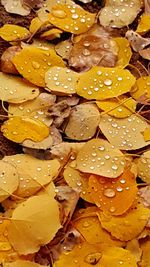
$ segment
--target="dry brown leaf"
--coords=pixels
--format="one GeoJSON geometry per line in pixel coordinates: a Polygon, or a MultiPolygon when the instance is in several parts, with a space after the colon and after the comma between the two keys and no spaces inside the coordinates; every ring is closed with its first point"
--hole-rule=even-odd
{"type": "Polygon", "coordinates": [[[147,49],[140,50],[139,53],[144,59],[150,60],[150,48],[145,48],[147,49]]]}
{"type": "Polygon", "coordinates": [[[145,186],[139,189],[139,194],[142,202],[145,207],[150,208],[150,186],[145,186]]]}
{"type": "Polygon", "coordinates": [[[143,49],[150,44],[150,38],[145,38],[141,36],[141,35],[137,33],[132,30],[130,30],[126,32],[126,37],[128,40],[131,46],[134,51],[138,52],[143,49]]]}
{"type": "Polygon", "coordinates": [[[30,8],[26,6],[23,6],[22,1],[23,0],[2,0],[1,2],[4,7],[8,13],[10,13],[17,14],[22,16],[26,16],[30,14],[30,8]]]}
{"type": "Polygon", "coordinates": [[[12,58],[21,50],[20,46],[12,46],[8,48],[3,52],[3,53],[1,57],[1,71],[5,73],[18,74],[18,72],[13,63],[12,62],[12,58]]]}

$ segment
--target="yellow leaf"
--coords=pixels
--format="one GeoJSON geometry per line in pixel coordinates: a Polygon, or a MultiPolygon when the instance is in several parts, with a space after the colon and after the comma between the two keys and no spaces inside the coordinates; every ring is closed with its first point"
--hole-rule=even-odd
{"type": "Polygon", "coordinates": [[[39,89],[31,84],[25,81],[24,79],[10,75],[5,74],[1,72],[0,73],[0,98],[2,101],[6,101],[10,103],[20,103],[36,98],[39,94],[39,89]]]}
{"type": "Polygon", "coordinates": [[[120,66],[125,67],[129,64],[132,54],[132,50],[131,50],[129,42],[126,38],[121,37],[117,37],[112,39],[114,40],[112,41],[115,41],[118,47],[118,59],[116,65],[116,66],[120,66]]]}
{"type": "Polygon", "coordinates": [[[63,33],[63,31],[59,29],[55,28],[51,29],[47,31],[46,31],[40,35],[40,38],[43,38],[47,40],[53,40],[57,38],[60,38],[62,33],[63,33]]]}
{"type": "Polygon", "coordinates": [[[36,33],[40,28],[46,24],[47,23],[42,21],[37,17],[36,17],[32,19],[29,29],[31,33],[36,33]]]}
{"type": "Polygon", "coordinates": [[[30,32],[25,28],[17,25],[9,24],[5,24],[4,26],[0,28],[0,37],[6,41],[10,42],[13,41],[26,39],[30,36],[30,32]]]}
{"type": "Polygon", "coordinates": [[[45,75],[46,90],[47,90],[58,95],[68,95],[75,94],[76,92],[76,86],[79,76],[79,74],[67,68],[57,67],[51,67],[45,75]]]}
{"type": "Polygon", "coordinates": [[[37,252],[41,246],[46,244],[50,242],[54,237],[57,232],[61,226],[59,216],[59,209],[57,201],[49,194],[42,194],[44,195],[34,196],[29,198],[25,201],[18,205],[14,211],[11,220],[11,222],[8,228],[8,237],[10,242],[16,251],[20,254],[26,255],[32,253],[37,252]]]}
{"type": "Polygon", "coordinates": [[[15,154],[17,155],[9,156],[5,156],[3,159],[2,164],[3,162],[8,165],[8,163],[14,166],[16,171],[18,174],[19,181],[19,185],[17,190],[14,194],[23,197],[27,197],[32,195],[42,188],[45,188],[45,184],[46,185],[52,181],[52,179],[56,178],[58,175],[60,167],[60,163],[57,159],[51,160],[41,160],[26,154],[15,154]]]}
{"type": "Polygon", "coordinates": [[[149,267],[150,265],[150,256],[149,252],[150,244],[150,238],[147,239],[143,242],[141,243],[142,255],[142,261],[140,262],[140,266],[143,267],[149,267]]]}
{"type": "Polygon", "coordinates": [[[114,118],[110,116],[105,114],[105,115],[102,114],[99,126],[101,130],[104,135],[112,145],[117,148],[123,150],[132,150],[141,148],[147,146],[150,142],[145,141],[142,133],[149,125],[142,117],[135,114],[130,115],[128,118],[118,119],[120,118],[114,118]]]}
{"type": "Polygon", "coordinates": [[[127,96],[121,96],[117,98],[114,98],[106,100],[97,101],[96,103],[98,107],[106,112],[110,115],[117,118],[125,118],[129,116],[133,113],[135,112],[136,108],[136,101],[134,99],[126,97],[127,96]]]}
{"type": "Polygon", "coordinates": [[[148,151],[144,152],[138,159],[137,162],[138,176],[145,182],[149,184],[150,182],[150,151],[148,151]]]}
{"type": "Polygon", "coordinates": [[[82,148],[77,155],[76,162],[77,160],[77,166],[76,168],[81,171],[87,173],[95,174],[111,178],[115,178],[119,176],[119,175],[123,173],[125,163],[124,156],[118,149],[114,149],[114,147],[109,143],[105,140],[101,139],[93,139],[89,141],[88,141],[82,148]]]}
{"type": "Polygon", "coordinates": [[[145,33],[149,31],[150,29],[150,14],[143,13],[141,17],[140,16],[140,21],[137,28],[136,32],[141,33],[145,33]]]}
{"type": "Polygon", "coordinates": [[[80,34],[85,32],[94,24],[96,15],[88,12],[86,11],[82,8],[77,5],[58,4],[54,6],[53,5],[52,9],[48,15],[48,18],[50,22],[51,23],[57,27],[64,31],[69,32],[76,34],[80,34]]]}
{"type": "Polygon", "coordinates": [[[111,98],[116,97],[130,91],[136,80],[134,76],[127,70],[118,67],[116,68],[107,68],[101,67],[95,66],[97,67],[94,67],[90,70],[84,73],[80,76],[79,81],[77,85],[77,94],[87,99],[91,99],[102,100],[111,98]]]}
{"type": "Polygon", "coordinates": [[[134,88],[134,90],[130,92],[131,96],[135,99],[138,100],[140,97],[145,95],[148,98],[150,98],[150,76],[143,76],[138,79],[136,81],[134,88]]]}
{"type": "Polygon", "coordinates": [[[97,212],[100,221],[103,228],[109,232],[114,237],[122,241],[127,241],[132,240],[132,239],[137,237],[143,230],[147,223],[149,218],[150,218],[150,210],[146,208],[143,207],[142,204],[137,204],[136,206],[132,207],[129,211],[122,215],[118,216],[112,216],[103,212],[97,212]]]}
{"type": "Polygon", "coordinates": [[[144,140],[146,141],[150,141],[150,128],[146,128],[144,132],[144,140]]]}
{"type": "Polygon", "coordinates": [[[29,46],[23,48],[20,53],[17,54],[12,60],[14,64],[18,71],[21,75],[32,83],[39,86],[44,87],[45,85],[45,74],[49,69],[49,68],[53,66],[57,66],[64,67],[65,65],[62,59],[56,54],[54,50],[50,49],[44,50],[46,49],[42,49],[35,47],[29,46]]]}
{"type": "Polygon", "coordinates": [[[34,262],[27,261],[23,260],[18,260],[13,262],[9,262],[7,263],[8,262],[3,263],[3,267],[42,267],[43,266],[44,267],[44,265],[40,265],[34,262]]]}
{"type": "Polygon", "coordinates": [[[43,123],[39,120],[34,119],[25,117],[13,117],[6,121],[5,121],[1,127],[1,130],[4,136],[10,140],[15,142],[18,143],[22,143],[24,140],[29,139],[36,142],[42,141],[44,139],[49,135],[49,128],[43,123]]]}

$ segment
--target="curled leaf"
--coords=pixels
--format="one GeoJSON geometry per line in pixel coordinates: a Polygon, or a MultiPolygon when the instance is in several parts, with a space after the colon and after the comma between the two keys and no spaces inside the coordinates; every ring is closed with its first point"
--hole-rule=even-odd
{"type": "Polygon", "coordinates": [[[39,89],[36,87],[28,83],[24,83],[26,82],[21,78],[5,74],[1,72],[0,73],[0,98],[2,101],[6,101],[10,103],[20,103],[36,98],[39,94],[39,89]]]}
{"type": "Polygon", "coordinates": [[[5,24],[4,26],[0,28],[0,37],[6,41],[10,42],[11,41],[22,40],[28,38],[30,36],[30,32],[24,27],[19,26],[17,25],[9,24],[5,24]]]}
{"type": "Polygon", "coordinates": [[[95,174],[111,178],[115,178],[119,176],[123,172],[125,163],[123,154],[118,149],[114,149],[111,144],[106,141],[102,139],[93,139],[89,141],[88,141],[79,152],[76,159],[77,161],[77,169],[83,172],[88,173],[95,174]]]}
{"type": "Polygon", "coordinates": [[[45,85],[45,74],[48,70],[49,68],[53,66],[57,66],[64,67],[64,63],[60,57],[56,55],[55,51],[51,49],[46,50],[35,47],[30,46],[28,47],[24,47],[21,52],[16,55],[12,60],[16,68],[21,75],[32,83],[36,85],[44,87],[45,85]]]}
{"type": "Polygon", "coordinates": [[[146,142],[144,139],[142,132],[144,132],[145,129],[149,127],[148,123],[141,117],[135,114],[130,115],[128,118],[118,119],[119,118],[114,118],[106,114],[101,116],[101,118],[99,126],[102,132],[109,141],[113,146],[122,150],[132,150],[141,148],[147,146],[150,142],[146,142]]]}
{"type": "Polygon", "coordinates": [[[141,36],[137,33],[132,30],[130,30],[126,32],[126,37],[128,40],[131,46],[134,51],[138,52],[143,49],[150,44],[150,38],[145,38],[141,36]]]}
{"type": "Polygon", "coordinates": [[[72,109],[67,125],[65,129],[65,132],[68,137],[74,140],[86,140],[91,138],[94,136],[100,120],[100,114],[97,108],[94,104],[83,103],[83,104],[78,105],[72,109]],[[92,124],[91,122],[92,119],[92,124]]]}
{"type": "Polygon", "coordinates": [[[57,201],[49,194],[42,194],[44,195],[34,196],[29,198],[25,201],[18,205],[16,209],[14,210],[8,230],[8,237],[10,242],[17,252],[20,254],[26,255],[38,251],[41,245],[44,245],[50,242],[54,237],[56,233],[61,227],[59,216],[59,209],[57,201]],[[52,222],[52,218],[53,220],[55,223],[52,222]]]}
{"type": "Polygon", "coordinates": [[[77,94],[87,99],[92,99],[101,100],[108,99],[114,97],[116,97],[120,95],[130,91],[132,87],[135,83],[135,78],[129,71],[118,67],[119,68],[109,68],[97,67],[93,67],[92,69],[84,73],[80,76],[79,81],[77,85],[77,94]]]}
{"type": "Polygon", "coordinates": [[[5,121],[1,127],[1,130],[4,136],[10,140],[15,142],[18,143],[22,143],[24,140],[29,139],[33,141],[37,142],[41,141],[49,135],[49,128],[43,123],[39,120],[37,120],[30,118],[23,117],[15,116],[17,117],[13,117],[6,121],[5,121]]]}

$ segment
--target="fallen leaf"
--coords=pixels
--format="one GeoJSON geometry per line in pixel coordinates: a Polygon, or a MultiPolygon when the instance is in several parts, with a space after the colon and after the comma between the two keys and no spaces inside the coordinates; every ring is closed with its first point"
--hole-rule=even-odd
{"type": "Polygon", "coordinates": [[[141,259],[140,266],[143,267],[148,267],[150,263],[149,247],[150,245],[150,238],[148,238],[148,239],[141,243],[142,255],[142,261],[141,259]]]}
{"type": "Polygon", "coordinates": [[[27,83],[21,78],[5,74],[1,72],[0,73],[0,92],[1,90],[0,98],[2,101],[6,101],[10,103],[20,103],[36,98],[39,94],[39,89],[31,84],[27,83]]]}
{"type": "Polygon", "coordinates": [[[143,13],[141,17],[140,16],[140,21],[137,28],[136,32],[139,33],[143,33],[141,34],[148,32],[150,29],[150,14],[143,13]]]}
{"type": "Polygon", "coordinates": [[[64,59],[67,59],[67,61],[70,57],[70,52],[73,46],[72,42],[69,40],[65,40],[60,42],[55,46],[55,50],[59,56],[60,56],[64,59]]]}
{"type": "Polygon", "coordinates": [[[130,30],[126,32],[126,37],[128,40],[131,46],[134,51],[138,52],[146,47],[150,44],[150,38],[145,38],[140,35],[132,30],[130,30]]]}
{"type": "Polygon", "coordinates": [[[30,14],[30,7],[29,9],[26,5],[25,8],[22,3],[22,0],[15,0],[15,3],[14,0],[2,0],[1,2],[4,7],[8,13],[10,13],[17,14],[22,16],[26,16],[30,14]]]}
{"type": "Polygon", "coordinates": [[[137,161],[138,176],[145,182],[148,183],[150,183],[150,151],[147,151],[145,152],[141,155],[137,161]]]}
{"type": "Polygon", "coordinates": [[[149,14],[150,12],[150,4],[149,0],[144,0],[145,13],[149,14]]]}
{"type": "Polygon", "coordinates": [[[50,133],[50,135],[41,141],[39,142],[35,142],[31,140],[24,140],[22,144],[23,148],[24,147],[35,149],[39,149],[46,150],[51,148],[53,144],[53,139],[51,135],[50,133]]]}
{"type": "Polygon", "coordinates": [[[134,88],[133,88],[134,90],[130,92],[131,96],[135,99],[138,100],[141,96],[146,95],[147,98],[150,98],[150,92],[149,88],[150,84],[150,76],[143,76],[138,79],[136,81],[134,88]]]}
{"type": "Polygon", "coordinates": [[[140,247],[139,241],[137,239],[133,239],[133,240],[127,242],[126,249],[130,251],[131,252],[134,257],[135,255],[136,262],[140,262],[142,254],[142,249],[140,247]]]}
{"type": "Polygon", "coordinates": [[[54,237],[57,232],[61,227],[59,216],[59,207],[57,201],[49,194],[45,195],[34,196],[29,198],[25,201],[18,205],[14,211],[11,220],[11,222],[8,228],[8,238],[10,242],[16,251],[20,254],[27,255],[35,252],[39,250],[40,246],[44,245],[50,242],[54,237]]]}
{"type": "Polygon", "coordinates": [[[117,56],[118,58],[115,66],[117,67],[118,66],[127,67],[125,66],[129,65],[130,60],[132,55],[132,53],[129,42],[126,38],[121,37],[117,37],[112,39],[114,40],[112,41],[116,42],[116,43],[118,47],[118,51],[117,56]]]}
{"type": "Polygon", "coordinates": [[[53,40],[57,38],[60,38],[62,33],[63,33],[63,31],[59,29],[55,28],[53,28],[51,29],[46,31],[40,35],[40,38],[42,38],[46,40],[50,40],[49,41],[53,40]]]}
{"type": "Polygon", "coordinates": [[[97,67],[93,67],[92,69],[84,73],[80,76],[79,81],[77,85],[77,94],[87,99],[91,99],[102,100],[111,98],[116,97],[130,91],[132,87],[135,83],[135,77],[127,70],[125,70],[119,67],[117,68],[109,68],[97,67]]]}
{"type": "Polygon", "coordinates": [[[50,49],[44,50],[45,49],[29,46],[23,48],[20,53],[17,54],[12,60],[16,68],[21,75],[32,83],[39,86],[44,87],[45,85],[45,74],[49,69],[50,67],[58,65],[58,66],[62,67],[66,66],[65,65],[62,59],[56,54],[54,50],[50,49]]]}
{"type": "Polygon", "coordinates": [[[3,53],[1,57],[1,71],[5,73],[18,74],[18,72],[15,67],[13,63],[12,62],[12,58],[21,50],[20,46],[10,46],[12,47],[8,47],[3,53]]]}
{"type": "Polygon", "coordinates": [[[73,140],[78,140],[78,141],[82,140],[86,140],[91,138],[95,135],[100,119],[100,114],[97,108],[94,104],[83,103],[74,107],[71,112],[69,117],[68,122],[65,128],[65,133],[67,136],[73,140]],[[91,122],[92,119],[92,124],[91,122]]]}
{"type": "Polygon", "coordinates": [[[139,189],[139,195],[142,202],[143,203],[144,207],[149,208],[150,208],[150,186],[145,186],[140,188],[139,189]]]}
{"type": "Polygon", "coordinates": [[[29,7],[31,9],[39,8],[43,6],[44,2],[43,4],[44,0],[22,0],[23,6],[29,7]]]}
{"type": "Polygon", "coordinates": [[[11,42],[13,41],[26,39],[30,36],[30,32],[24,27],[23,27],[16,25],[10,24],[6,24],[0,28],[0,37],[6,41],[11,42]]]}
{"type": "Polygon", "coordinates": [[[8,262],[3,263],[3,267],[42,267],[43,266],[44,267],[44,265],[39,265],[38,263],[22,260],[18,260],[13,262],[9,262],[7,263],[8,262]]]}
{"type": "Polygon", "coordinates": [[[150,141],[150,127],[148,128],[146,128],[143,134],[144,134],[144,140],[146,141],[150,141]]]}
{"type": "Polygon", "coordinates": [[[145,59],[150,60],[150,48],[147,48],[139,51],[140,56],[141,56],[145,59]]]}
{"type": "Polygon", "coordinates": [[[106,114],[104,115],[102,114],[99,126],[101,130],[104,135],[112,145],[117,148],[123,150],[133,150],[141,148],[147,146],[150,142],[146,142],[144,139],[143,134],[142,134],[147,127],[149,127],[149,125],[142,117],[135,114],[133,114],[126,118],[121,119],[115,118],[112,117],[106,114]]]}
{"type": "Polygon", "coordinates": [[[77,169],[85,173],[88,173],[95,174],[111,178],[115,178],[122,174],[124,170],[125,161],[124,160],[124,155],[118,149],[114,149],[114,147],[109,143],[105,140],[101,139],[93,139],[89,141],[82,147],[82,148],[77,155],[76,162],[77,160],[77,169]]]}

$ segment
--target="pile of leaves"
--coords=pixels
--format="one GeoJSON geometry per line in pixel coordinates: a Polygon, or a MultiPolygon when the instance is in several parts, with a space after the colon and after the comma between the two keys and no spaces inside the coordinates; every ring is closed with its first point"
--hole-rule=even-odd
{"type": "Polygon", "coordinates": [[[149,120],[150,110],[150,64],[150,2],[137,0],[114,0],[98,1],[84,0],[80,1],[64,0],[38,0],[34,1],[22,0],[2,0],[4,14],[7,14],[7,22],[3,21],[0,29],[1,49],[0,96],[1,105],[0,112],[0,126],[1,132],[0,155],[0,264],[4,267],[38,267],[42,266],[65,267],[89,267],[93,265],[100,267],[107,267],[111,265],[117,267],[150,267],[150,258],[149,254],[150,240],[150,128],[149,120]],[[27,19],[28,23],[21,24],[21,19],[27,19]],[[13,24],[9,18],[15,18],[13,24]]]}

